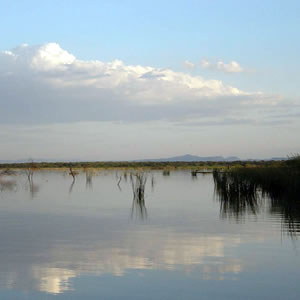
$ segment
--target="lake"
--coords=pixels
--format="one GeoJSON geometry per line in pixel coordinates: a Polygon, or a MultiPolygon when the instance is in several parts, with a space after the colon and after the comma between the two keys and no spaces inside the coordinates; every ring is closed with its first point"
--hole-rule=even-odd
{"type": "Polygon", "coordinates": [[[74,181],[67,171],[36,171],[31,182],[21,170],[17,175],[0,176],[0,299],[211,299],[300,299],[300,243],[299,218],[291,216],[264,197],[253,205],[225,205],[215,191],[212,174],[192,176],[189,171],[173,171],[169,173],[160,171],[146,172],[143,177],[145,190],[137,190],[137,176],[121,171],[96,171],[80,172],[74,181]]]}

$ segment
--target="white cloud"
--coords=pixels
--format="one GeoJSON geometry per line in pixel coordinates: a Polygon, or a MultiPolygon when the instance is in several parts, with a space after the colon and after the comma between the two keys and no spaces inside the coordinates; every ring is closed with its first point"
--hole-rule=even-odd
{"type": "Polygon", "coordinates": [[[225,63],[224,61],[220,60],[216,63],[213,63],[207,60],[203,59],[200,64],[202,68],[206,69],[210,69],[227,73],[237,73],[244,72],[244,70],[240,65],[238,62],[234,61],[228,62],[230,63],[225,63]]]}
{"type": "Polygon", "coordinates": [[[75,62],[76,60],[74,56],[61,48],[58,44],[54,43],[50,43],[40,47],[38,50],[33,53],[32,59],[32,63],[31,65],[33,68],[40,69],[47,71],[53,69],[59,69],[64,70],[64,67],[68,66],[75,62]]]}
{"type": "Polygon", "coordinates": [[[184,63],[185,68],[189,69],[193,69],[197,66],[195,64],[187,60],[185,60],[184,63]]]}
{"type": "Polygon", "coordinates": [[[125,65],[121,60],[115,60],[111,62],[93,61],[84,61],[76,59],[73,55],[64,50],[57,43],[51,43],[36,47],[30,47],[27,45],[23,45],[9,52],[1,52],[1,62],[5,62],[5,69],[1,68],[0,72],[2,79],[9,70],[11,75],[19,76],[21,74],[52,84],[52,88],[71,87],[90,87],[99,89],[99,94],[101,94],[101,89],[107,89],[111,91],[120,98],[124,98],[135,101],[137,104],[165,102],[175,101],[179,96],[192,100],[200,100],[204,97],[226,96],[233,95],[242,95],[247,94],[238,89],[224,84],[220,81],[216,80],[206,80],[200,77],[179,72],[175,72],[169,69],[160,69],[147,66],[133,65],[125,65]]]}
{"type": "MultiPolygon", "coordinates": [[[[185,153],[202,149],[204,155],[220,150],[219,154],[232,155],[232,149],[245,153],[250,150],[240,142],[245,136],[244,131],[247,127],[251,135],[251,128],[264,125],[264,129],[259,131],[264,141],[266,135],[272,136],[272,152],[276,143],[279,153],[298,152],[294,139],[294,133],[299,131],[298,119],[290,113],[299,114],[299,100],[291,101],[279,96],[269,95],[258,92],[250,93],[217,80],[208,80],[204,78],[173,70],[139,65],[128,65],[117,59],[110,62],[95,60],[80,60],[54,42],[38,46],[22,45],[12,50],[0,52],[0,132],[2,144],[0,154],[2,158],[43,157],[68,157],[71,152],[74,157],[112,159],[135,159],[140,157],[169,156],[174,150],[185,153]],[[278,125],[288,128],[284,132],[285,143],[277,138],[278,125]],[[288,152],[282,144],[293,145],[288,152]],[[31,128],[28,132],[23,130],[28,126],[31,128]],[[285,132],[290,132],[292,137],[285,132]]],[[[218,62],[219,70],[237,71],[240,65],[228,64],[218,62]]],[[[202,61],[202,67],[217,69],[217,64],[213,64],[208,61],[202,61]]],[[[254,146],[257,139],[258,129],[251,142],[254,146]]]]}
{"type": "Polygon", "coordinates": [[[231,61],[231,62],[227,64],[220,60],[217,63],[217,69],[224,72],[232,73],[236,73],[243,72],[243,70],[239,64],[235,61],[231,61]]]}
{"type": "MultiPolygon", "coordinates": [[[[276,113],[278,115],[282,109],[288,110],[294,105],[280,97],[276,97],[259,93],[250,93],[224,83],[219,80],[209,80],[182,72],[177,72],[172,70],[139,65],[128,65],[117,59],[110,62],[105,62],[98,60],[87,61],[78,59],[55,43],[50,43],[39,46],[22,45],[9,51],[0,52],[0,103],[1,107],[0,116],[0,124],[29,123],[35,124],[48,123],[90,121],[154,121],[161,120],[168,121],[177,120],[184,121],[188,119],[199,124],[225,123],[223,121],[238,119],[257,124],[276,113]]],[[[242,70],[237,62],[226,64],[220,61],[216,64],[203,60],[201,64],[204,68],[212,68],[233,73],[242,70]]],[[[194,63],[187,62],[191,67],[194,63]]]]}

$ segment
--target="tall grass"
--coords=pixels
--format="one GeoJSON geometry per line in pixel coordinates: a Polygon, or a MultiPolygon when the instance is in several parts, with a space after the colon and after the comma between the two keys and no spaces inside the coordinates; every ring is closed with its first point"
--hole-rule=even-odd
{"type": "Polygon", "coordinates": [[[217,197],[220,202],[221,213],[222,217],[234,215],[238,219],[248,213],[256,214],[260,206],[260,201],[267,198],[270,202],[270,212],[280,214],[283,218],[284,224],[290,232],[300,232],[300,156],[297,155],[276,166],[251,167],[236,168],[221,172],[216,170],[213,172],[213,176],[215,185],[215,192],[217,197]]]}
{"type": "Polygon", "coordinates": [[[255,214],[259,211],[259,202],[260,198],[257,189],[257,185],[252,182],[249,182],[245,177],[240,175],[233,171],[229,172],[220,172],[216,170],[213,172],[213,176],[215,185],[215,193],[217,197],[220,202],[220,211],[222,217],[228,217],[234,216],[236,220],[240,219],[248,212],[255,214]]]}

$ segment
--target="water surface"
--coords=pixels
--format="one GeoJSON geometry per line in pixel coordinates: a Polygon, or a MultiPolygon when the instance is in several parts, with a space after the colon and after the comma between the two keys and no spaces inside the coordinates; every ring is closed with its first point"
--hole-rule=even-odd
{"type": "Polygon", "coordinates": [[[26,174],[0,177],[0,299],[213,299],[299,299],[300,292],[299,219],[286,219],[285,212],[265,199],[261,199],[254,208],[225,205],[215,193],[212,175],[200,175],[194,177],[187,171],[175,171],[168,174],[161,172],[148,172],[143,199],[134,198],[133,187],[128,172],[125,177],[123,171],[81,172],[74,182],[68,172],[40,171],[34,173],[32,182],[28,181],[26,174]]]}

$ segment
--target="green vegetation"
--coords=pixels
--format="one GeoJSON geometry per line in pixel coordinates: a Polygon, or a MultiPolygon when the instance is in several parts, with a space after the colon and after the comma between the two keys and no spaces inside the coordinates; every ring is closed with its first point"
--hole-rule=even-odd
{"type": "MultiPolygon", "coordinates": [[[[274,161],[246,161],[224,162],[132,162],[128,161],[112,162],[102,162],[97,162],[34,162],[34,168],[36,169],[53,168],[51,169],[61,168],[68,169],[71,167],[75,169],[80,168],[88,168],[111,169],[142,169],[165,170],[188,169],[192,170],[207,169],[228,169],[238,167],[251,167],[270,166],[274,166],[282,164],[282,162],[274,161]]],[[[0,164],[0,169],[25,169],[32,168],[33,162],[29,162],[27,163],[18,163],[0,164]]]]}
{"type": "MultiPolygon", "coordinates": [[[[116,176],[117,186],[121,189],[120,184],[123,178],[126,182],[129,175],[131,182],[134,196],[133,201],[132,214],[146,219],[147,213],[145,203],[144,194],[146,179],[145,172],[152,170],[161,170],[163,176],[169,176],[172,170],[190,170],[192,179],[196,179],[198,174],[205,174],[213,172],[213,176],[215,184],[215,193],[220,203],[221,217],[233,217],[238,220],[248,214],[256,214],[262,206],[262,202],[268,199],[270,213],[284,215],[284,223],[288,228],[289,232],[295,232],[300,231],[300,156],[298,155],[283,161],[246,161],[224,162],[125,162],[58,162],[54,163],[46,162],[33,162],[32,160],[26,163],[4,164],[0,164],[0,189],[14,189],[13,184],[4,180],[5,175],[10,175],[19,173],[14,169],[20,169],[21,173],[27,174],[29,183],[31,183],[30,187],[34,192],[33,178],[33,174],[36,170],[43,169],[54,169],[66,171],[69,170],[69,174],[74,178],[69,190],[71,194],[75,179],[75,175],[82,171],[86,173],[86,186],[91,188],[93,175],[97,170],[108,169],[123,170],[120,175],[117,170],[116,176]]],[[[155,182],[153,176],[150,183],[154,189],[155,182]]]]}
{"type": "Polygon", "coordinates": [[[248,213],[256,214],[261,206],[258,203],[266,198],[270,199],[270,212],[275,214],[279,212],[284,216],[284,224],[287,225],[290,232],[296,232],[300,231],[300,156],[298,155],[290,158],[286,161],[274,164],[263,166],[236,168],[232,168],[228,170],[214,170],[213,174],[215,185],[216,196],[220,202],[221,213],[222,217],[233,216],[238,219],[248,213]]]}
{"type": "Polygon", "coordinates": [[[217,186],[223,189],[225,188],[228,197],[234,195],[239,198],[253,196],[258,190],[269,195],[271,198],[286,197],[293,197],[300,194],[300,156],[296,156],[278,164],[271,164],[263,166],[257,166],[233,168],[222,173],[221,173],[216,170],[214,172],[214,179],[217,186]]]}

